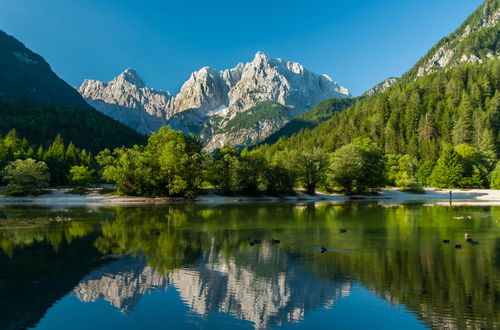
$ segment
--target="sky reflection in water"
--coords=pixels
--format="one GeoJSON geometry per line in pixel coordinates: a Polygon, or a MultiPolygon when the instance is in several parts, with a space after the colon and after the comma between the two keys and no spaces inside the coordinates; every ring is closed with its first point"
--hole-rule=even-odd
{"type": "Polygon", "coordinates": [[[374,203],[346,203],[337,205],[317,204],[247,204],[212,206],[191,205],[55,210],[35,208],[0,208],[0,223],[0,327],[10,329],[33,327],[44,329],[70,328],[74,329],[147,328],[279,328],[367,328],[477,327],[490,328],[498,327],[500,310],[500,258],[499,207],[461,207],[406,205],[384,207],[374,203]],[[469,233],[481,244],[473,246],[465,241],[464,233],[469,233]],[[258,238],[263,242],[252,247],[248,242],[258,238]],[[472,219],[457,220],[452,217],[471,215],[472,219]],[[272,244],[271,239],[280,239],[280,244],[272,244]],[[453,243],[443,244],[442,239],[450,239],[453,243]],[[462,244],[462,249],[455,249],[454,244],[462,244]],[[321,254],[320,246],[329,250],[321,254]]]}

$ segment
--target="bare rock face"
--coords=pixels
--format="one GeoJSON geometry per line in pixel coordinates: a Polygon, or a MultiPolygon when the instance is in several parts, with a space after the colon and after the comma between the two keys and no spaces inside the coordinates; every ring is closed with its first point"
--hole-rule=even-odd
{"type": "Polygon", "coordinates": [[[488,30],[496,29],[497,30],[489,33],[496,33],[498,41],[498,26],[500,18],[500,9],[496,0],[486,0],[484,4],[452,34],[442,40],[420,61],[415,66],[410,72],[414,72],[416,77],[420,77],[447,67],[452,67],[461,63],[480,63],[489,58],[500,58],[500,51],[497,47],[497,44],[489,45],[483,42],[470,42],[475,37],[480,40],[486,40],[483,34],[488,30]],[[460,46],[465,43],[469,44],[464,47],[460,46]],[[474,43],[474,46],[469,46],[474,43]]]}
{"type": "Polygon", "coordinates": [[[129,68],[110,82],[104,82],[93,80],[85,80],[81,86],[77,89],[87,102],[101,112],[119,121],[141,133],[146,134],[150,134],[166,124],[171,114],[171,103],[172,97],[170,93],[145,87],[146,86],[136,71],[129,68]]]}
{"type": "Polygon", "coordinates": [[[364,96],[369,96],[377,94],[383,92],[400,80],[400,78],[394,77],[390,77],[379,83],[370,89],[363,93],[364,96]]]}
{"type": "Polygon", "coordinates": [[[289,106],[293,115],[299,114],[310,108],[322,100],[333,97],[349,96],[348,90],[335,83],[332,79],[325,75],[317,75],[305,69],[301,64],[293,62],[287,62],[280,59],[273,59],[259,51],[252,62],[246,64],[242,71],[241,78],[235,86],[229,91],[229,109],[233,111],[243,111],[263,101],[272,100],[280,103],[289,106]]]}
{"type": "Polygon", "coordinates": [[[167,125],[185,132],[198,134],[202,130],[206,133],[200,137],[209,145],[206,149],[211,150],[223,142],[227,143],[248,145],[266,137],[281,127],[291,118],[307,110],[324,99],[335,97],[350,97],[349,91],[325,75],[320,75],[310,72],[298,63],[272,58],[259,51],[252,61],[245,64],[241,63],[230,69],[219,71],[209,67],[205,67],[191,74],[190,78],[183,84],[179,93],[174,97],[169,93],[148,88],[133,69],[129,69],[108,83],[92,80],[85,80],[78,90],[88,103],[104,113],[140,132],[149,134],[156,131],[162,126],[167,125]],[[262,121],[259,125],[262,129],[246,128],[245,132],[224,132],[224,125],[239,112],[243,112],[264,101],[275,101],[285,106],[288,112],[285,120],[262,121]],[[251,136],[243,140],[241,136],[251,136]],[[212,132],[218,132],[215,137],[212,132]]]}
{"type": "Polygon", "coordinates": [[[191,74],[190,78],[183,85],[179,93],[175,98],[174,112],[178,113],[186,110],[195,109],[206,111],[217,109],[220,105],[227,104],[228,100],[228,92],[229,88],[219,72],[209,67],[205,67],[200,70],[191,74]]]}

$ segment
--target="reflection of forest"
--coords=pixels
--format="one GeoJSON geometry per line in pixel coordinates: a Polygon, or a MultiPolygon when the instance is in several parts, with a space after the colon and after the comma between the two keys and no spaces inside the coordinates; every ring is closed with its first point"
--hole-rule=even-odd
{"type": "MultiPolygon", "coordinates": [[[[44,242],[50,242],[53,251],[37,257],[41,264],[61,263],[62,248],[71,250],[73,245],[98,235],[85,249],[101,253],[137,256],[119,259],[89,273],[75,288],[78,297],[87,301],[99,298],[106,299],[119,308],[127,312],[147,290],[176,286],[183,300],[196,312],[202,314],[216,310],[230,313],[240,318],[250,320],[261,326],[300,319],[307,310],[333,301],[348,290],[350,283],[344,275],[359,281],[391,303],[404,304],[428,325],[434,327],[469,327],[498,328],[500,321],[500,238],[499,227],[500,209],[495,207],[448,208],[440,206],[426,207],[409,205],[386,208],[374,204],[355,203],[336,205],[247,204],[210,207],[181,205],[149,208],[144,207],[105,209],[92,213],[77,210],[69,211],[76,220],[65,223],[26,228],[0,229],[0,246],[10,258],[1,257],[2,266],[25,261],[29,268],[33,260],[25,257],[44,242]],[[481,244],[473,247],[463,242],[465,232],[473,235],[481,244]],[[465,244],[461,251],[440,242],[445,238],[465,244]],[[247,242],[255,238],[266,240],[260,245],[251,248],[247,242]],[[453,220],[456,215],[472,215],[472,220],[453,220]],[[331,252],[320,254],[316,247],[326,245],[331,252]],[[281,239],[281,244],[273,245],[266,242],[272,238],[281,239]],[[348,228],[348,234],[339,234],[339,228],[348,228]]],[[[20,217],[18,210],[1,210],[0,223],[20,217]]],[[[0,291],[5,292],[4,284],[13,281],[9,274],[1,274],[0,291]]],[[[32,210],[33,217],[46,218],[55,216],[43,213],[50,211],[32,210]]],[[[58,268],[60,272],[72,273],[71,269],[58,268]]]]}

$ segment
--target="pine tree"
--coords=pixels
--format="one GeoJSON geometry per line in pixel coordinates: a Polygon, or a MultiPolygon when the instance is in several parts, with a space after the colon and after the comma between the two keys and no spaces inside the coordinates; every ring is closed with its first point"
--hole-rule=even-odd
{"type": "Polygon", "coordinates": [[[461,180],[464,174],[464,170],[462,166],[462,161],[459,154],[455,151],[453,147],[447,146],[443,151],[432,173],[432,181],[436,187],[443,188],[454,188],[458,187],[461,180]]]}

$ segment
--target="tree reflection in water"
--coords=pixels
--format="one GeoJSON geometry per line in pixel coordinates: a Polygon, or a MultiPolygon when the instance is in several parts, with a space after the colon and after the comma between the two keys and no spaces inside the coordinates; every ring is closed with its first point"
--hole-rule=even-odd
{"type": "MultiPolygon", "coordinates": [[[[331,305],[343,296],[348,295],[353,284],[357,281],[392,304],[403,304],[429,326],[461,328],[465,327],[494,328],[499,326],[500,288],[500,238],[499,227],[500,209],[496,207],[457,207],[410,205],[388,207],[367,203],[333,204],[249,204],[216,206],[178,205],[155,207],[126,207],[101,209],[97,212],[70,210],[72,221],[25,228],[9,228],[0,230],[0,245],[12,263],[26,254],[26,247],[42,243],[49,244],[56,253],[42,263],[55,263],[62,245],[67,249],[84,239],[92,243],[82,250],[97,251],[102,255],[114,255],[117,259],[81,275],[79,283],[72,289],[81,301],[107,300],[125,313],[133,309],[143,295],[152,290],[162,290],[173,286],[191,310],[201,315],[216,311],[227,313],[252,322],[258,327],[281,324],[287,321],[300,321],[309,310],[331,305]],[[471,246],[464,242],[464,232],[473,234],[481,245],[471,246]],[[464,244],[463,250],[455,250],[452,245],[442,245],[444,238],[464,244]],[[473,220],[457,220],[452,217],[471,215],[473,220]],[[249,241],[260,238],[264,243],[250,246],[249,241]],[[327,246],[329,253],[319,253],[319,246],[327,246]],[[281,244],[270,244],[273,238],[281,239],[281,244]],[[348,228],[348,233],[339,234],[340,228],[348,228]]],[[[18,210],[4,210],[2,220],[19,218],[18,210]]],[[[36,209],[33,214],[44,219],[52,215],[36,209]]],[[[1,281],[8,283],[8,276],[1,281]]]]}

